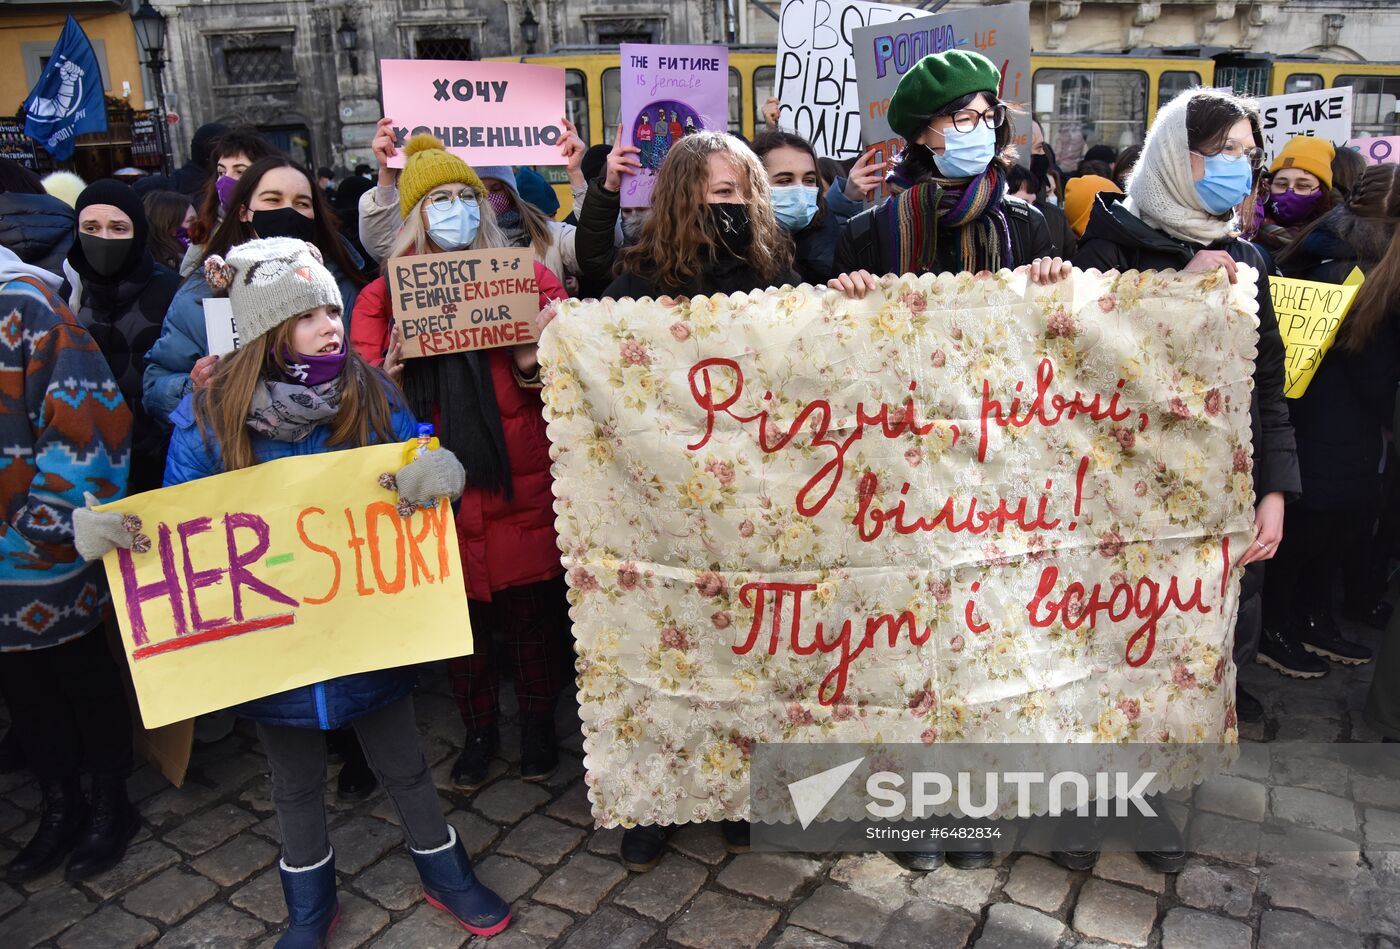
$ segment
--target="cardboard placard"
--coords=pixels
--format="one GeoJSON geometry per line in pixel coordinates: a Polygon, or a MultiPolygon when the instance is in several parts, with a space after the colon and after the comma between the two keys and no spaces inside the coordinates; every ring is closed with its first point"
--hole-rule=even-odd
{"type": "Polygon", "coordinates": [[[1347,146],[1359,153],[1368,165],[1400,162],[1400,136],[1387,136],[1385,137],[1364,137],[1351,139],[1347,146]]]}
{"type": "Polygon", "coordinates": [[[855,0],[783,0],[780,13],[775,95],[780,99],[779,125],[811,142],[818,156],[842,159],[861,154],[861,104],[853,58],[852,35],[856,28],[910,19],[924,15],[922,11],[909,7],[855,0]]]}
{"type": "Polygon", "coordinates": [[[655,178],[671,146],[681,138],[698,130],[728,131],[728,48],[719,46],[624,44],[620,45],[621,69],[621,133],[640,150],[641,173],[623,179],[620,198],[622,207],[649,207],[655,178]]]}
{"type": "Polygon", "coordinates": [[[393,118],[399,151],[389,164],[400,169],[404,166],[403,144],[412,135],[425,132],[435,135],[450,151],[473,165],[565,165],[557,145],[563,132],[561,119],[565,114],[564,69],[556,67],[522,63],[430,60],[381,60],[383,114],[393,118]]]}
{"type": "Polygon", "coordinates": [[[461,250],[391,259],[385,266],[386,281],[405,359],[532,343],[537,339],[535,319],[539,311],[539,289],[535,274],[533,253],[526,249],[461,250]]]}
{"type": "Polygon", "coordinates": [[[400,517],[394,493],[378,485],[381,473],[399,471],[416,442],[290,457],[121,499],[98,508],[138,517],[147,550],[116,549],[103,558],[125,654],[146,729],[154,729],[243,702],[340,676],[470,654],[472,641],[454,519],[447,502],[400,517]]]}
{"type": "Polygon", "coordinates": [[[201,301],[204,314],[208,354],[223,356],[235,351],[242,345],[234,322],[231,301],[228,297],[206,297],[201,301]]]}
{"type": "Polygon", "coordinates": [[[1344,147],[1352,137],[1352,90],[1349,86],[1259,98],[1266,162],[1271,162],[1291,137],[1308,136],[1328,140],[1336,147],[1344,147]]]}
{"type": "Polygon", "coordinates": [[[1326,353],[1334,342],[1337,332],[1364,280],[1362,272],[1354,267],[1342,285],[1279,277],[1270,277],[1270,293],[1281,336],[1286,348],[1284,393],[1287,398],[1300,398],[1306,391],[1326,353]]]}

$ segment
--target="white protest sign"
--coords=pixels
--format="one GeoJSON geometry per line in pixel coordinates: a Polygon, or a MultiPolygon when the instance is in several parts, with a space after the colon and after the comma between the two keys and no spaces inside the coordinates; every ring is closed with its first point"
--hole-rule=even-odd
{"type": "Polygon", "coordinates": [[[1344,147],[1352,137],[1352,90],[1349,86],[1336,88],[1266,97],[1259,100],[1266,161],[1271,162],[1291,137],[1310,136],[1327,140],[1337,147],[1344,147]]]}
{"type": "Polygon", "coordinates": [[[776,94],[780,101],[779,125],[810,141],[819,156],[841,159],[861,154],[860,100],[853,57],[852,32],[861,27],[924,16],[923,11],[909,7],[852,0],[783,0],[779,28],[776,94]]]}
{"type": "Polygon", "coordinates": [[[221,356],[236,351],[241,343],[234,322],[230,298],[224,297],[206,297],[203,302],[208,354],[221,356]]]}

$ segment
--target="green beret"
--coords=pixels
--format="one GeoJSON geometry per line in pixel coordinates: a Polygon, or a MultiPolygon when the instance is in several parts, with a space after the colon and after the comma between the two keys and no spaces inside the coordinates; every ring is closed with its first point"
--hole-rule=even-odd
{"type": "Polygon", "coordinates": [[[888,123],[894,132],[907,140],[916,138],[928,117],[954,101],[969,94],[984,93],[995,95],[1000,86],[1000,73],[992,61],[978,52],[955,49],[924,57],[902,77],[890,102],[887,114],[888,123]]]}

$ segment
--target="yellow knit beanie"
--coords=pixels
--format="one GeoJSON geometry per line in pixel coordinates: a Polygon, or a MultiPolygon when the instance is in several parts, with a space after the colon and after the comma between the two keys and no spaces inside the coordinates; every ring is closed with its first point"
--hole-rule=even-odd
{"type": "Polygon", "coordinates": [[[1317,177],[1324,189],[1330,189],[1332,185],[1332,171],[1331,164],[1335,154],[1334,148],[1327,140],[1306,136],[1295,136],[1288,141],[1280,151],[1270,167],[1270,175],[1289,167],[1304,171],[1317,177]]]}
{"type": "Polygon", "coordinates": [[[434,188],[447,183],[462,183],[468,185],[476,194],[479,200],[486,200],[487,192],[480,178],[466,162],[448,152],[438,139],[426,133],[411,137],[405,145],[406,161],[399,178],[399,190],[401,217],[407,219],[415,205],[434,188]]]}

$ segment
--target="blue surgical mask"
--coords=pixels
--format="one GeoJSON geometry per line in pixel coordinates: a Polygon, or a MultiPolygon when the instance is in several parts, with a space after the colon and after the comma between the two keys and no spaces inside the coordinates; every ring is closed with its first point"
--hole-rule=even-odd
{"type": "Polygon", "coordinates": [[[971,178],[984,172],[996,154],[996,133],[983,122],[979,121],[971,131],[961,133],[951,126],[944,131],[945,150],[942,154],[932,153],[934,162],[941,176],[951,179],[971,178]]]}
{"type": "Polygon", "coordinates": [[[469,246],[475,238],[480,221],[480,210],[477,202],[465,203],[455,199],[447,210],[441,210],[435,205],[430,203],[427,207],[428,225],[428,234],[435,244],[444,251],[455,251],[469,246]]]}
{"type": "Polygon", "coordinates": [[[1229,211],[1243,200],[1253,189],[1254,179],[1252,166],[1245,156],[1232,158],[1219,154],[1211,156],[1203,156],[1204,166],[1204,176],[1194,183],[1197,193],[1205,207],[1213,214],[1220,215],[1229,211]]]}
{"type": "Polygon", "coordinates": [[[818,190],[815,186],[799,185],[772,187],[772,200],[774,213],[780,224],[789,231],[799,231],[807,227],[815,216],[818,206],[818,190]]]}

